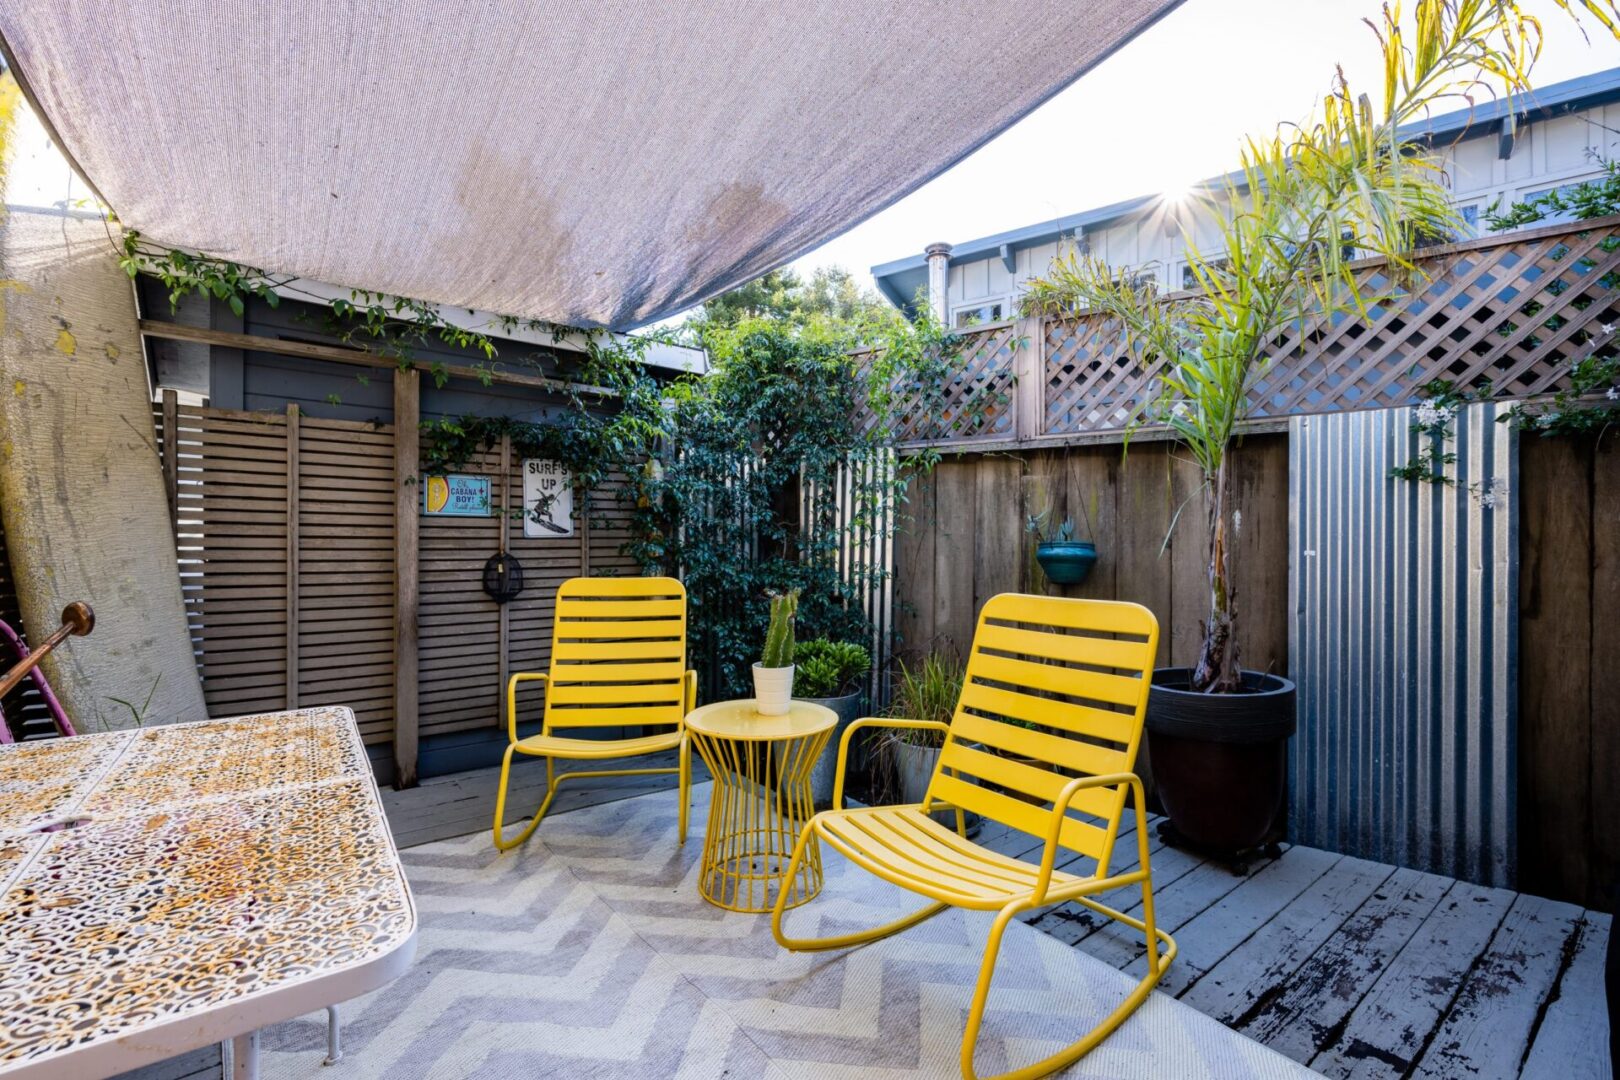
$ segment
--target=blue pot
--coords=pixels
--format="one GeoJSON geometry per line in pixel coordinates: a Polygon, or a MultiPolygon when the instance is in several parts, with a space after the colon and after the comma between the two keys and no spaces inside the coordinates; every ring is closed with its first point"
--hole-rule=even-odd
{"type": "Polygon", "coordinates": [[[1043,541],[1037,545],[1036,558],[1048,579],[1054,583],[1064,585],[1076,585],[1084,581],[1098,559],[1094,543],[1090,541],[1043,541]]]}

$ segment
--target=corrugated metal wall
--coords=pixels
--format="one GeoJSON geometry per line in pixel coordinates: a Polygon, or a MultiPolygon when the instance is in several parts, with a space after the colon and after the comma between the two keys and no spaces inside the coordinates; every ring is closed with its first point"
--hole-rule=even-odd
{"type": "Polygon", "coordinates": [[[1475,404],[1456,417],[1451,486],[1390,478],[1389,469],[1413,459],[1425,437],[1412,433],[1413,409],[1395,409],[1293,418],[1290,422],[1290,674],[1299,686],[1299,731],[1292,743],[1290,833],[1297,842],[1495,885],[1511,885],[1515,876],[1517,675],[1517,442],[1509,425],[1495,423],[1502,407],[1475,404]]]}

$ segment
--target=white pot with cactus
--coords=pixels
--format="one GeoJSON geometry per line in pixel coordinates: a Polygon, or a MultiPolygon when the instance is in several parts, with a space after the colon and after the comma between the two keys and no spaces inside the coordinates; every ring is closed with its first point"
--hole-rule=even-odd
{"type": "Polygon", "coordinates": [[[795,630],[794,623],[799,594],[797,589],[784,594],[770,596],[770,619],[761,661],[755,663],[752,668],[756,694],[756,710],[759,714],[771,716],[787,714],[792,696],[794,674],[795,630]]]}

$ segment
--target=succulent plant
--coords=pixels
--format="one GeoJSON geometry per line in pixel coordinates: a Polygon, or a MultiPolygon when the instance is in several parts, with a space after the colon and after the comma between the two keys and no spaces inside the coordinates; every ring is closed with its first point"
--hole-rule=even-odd
{"type": "Polygon", "coordinates": [[[794,662],[795,642],[794,622],[799,598],[799,590],[792,590],[786,593],[769,595],[770,619],[760,665],[766,668],[782,668],[792,666],[794,662]]]}
{"type": "Polygon", "coordinates": [[[859,680],[870,671],[872,662],[869,651],[861,645],[847,642],[835,642],[825,637],[798,643],[794,656],[796,690],[802,696],[815,698],[834,697],[853,691],[859,680]]]}

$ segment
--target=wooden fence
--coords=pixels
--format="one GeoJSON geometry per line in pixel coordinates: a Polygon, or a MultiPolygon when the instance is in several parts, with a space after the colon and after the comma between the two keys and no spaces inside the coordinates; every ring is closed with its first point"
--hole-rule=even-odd
{"type": "MultiPolygon", "coordinates": [[[[1263,430],[1290,415],[1410,404],[1421,385],[1442,378],[1466,388],[1489,384],[1500,396],[1522,399],[1555,389],[1573,361],[1618,344],[1603,328],[1620,322],[1620,216],[1541,228],[1431,249],[1417,262],[1423,274],[1403,293],[1382,261],[1364,260],[1355,269],[1368,294],[1396,297],[1370,309],[1368,318],[1307,319],[1271,345],[1274,363],[1253,389],[1250,428],[1263,430]]],[[[1124,347],[1117,322],[1084,312],[1071,319],[1028,318],[976,328],[963,335],[963,347],[940,386],[899,383],[893,388],[895,433],[903,444],[968,447],[1116,438],[1154,395],[1161,361],[1145,367],[1124,347]]]]}
{"type": "MultiPolygon", "coordinates": [[[[403,715],[418,738],[504,725],[504,684],[509,671],[546,669],[554,594],[562,580],[585,573],[637,573],[634,563],[618,552],[629,532],[608,487],[596,492],[596,511],[578,521],[574,537],[529,540],[512,514],[522,501],[521,464],[505,442],[457,471],[491,477],[492,517],[448,517],[423,515],[418,487],[397,483],[394,426],[307,418],[291,405],[283,415],[177,406],[171,393],[154,413],[174,516],[187,614],[210,714],[225,715],[329,703],[351,706],[367,743],[390,742],[403,715]],[[507,605],[498,605],[482,591],[482,566],[504,543],[524,568],[524,591],[507,605]],[[415,680],[399,678],[401,611],[415,611],[415,680]],[[396,519],[402,505],[415,513],[415,544],[401,544],[396,519]],[[411,589],[399,589],[399,567],[412,566],[411,589]]],[[[535,691],[520,701],[519,721],[538,721],[543,696],[535,691]]]]}
{"type": "MultiPolygon", "coordinates": [[[[999,591],[1025,589],[1144,603],[1161,618],[1160,665],[1193,662],[1208,601],[1204,561],[1207,524],[1195,499],[1169,533],[1170,520],[1198,483],[1197,470],[1165,442],[1134,444],[1124,456],[1117,444],[952,456],[916,480],[895,541],[895,612],[903,660],[934,651],[965,655],[982,602],[999,591]],[[1047,481],[1057,518],[1069,516],[1097,543],[1100,561],[1081,586],[1049,586],[1032,565],[1020,491],[1030,477],[1047,481]]],[[[1615,901],[1604,891],[1620,878],[1620,804],[1613,789],[1620,767],[1620,632],[1611,612],[1620,609],[1620,453],[1612,433],[1604,440],[1524,437],[1520,444],[1519,740],[1518,744],[1519,888],[1609,911],[1615,901]]],[[[1248,437],[1234,455],[1236,506],[1242,516],[1234,553],[1242,657],[1246,667],[1285,673],[1288,669],[1288,448],[1286,435],[1266,433],[1248,437]]]]}

